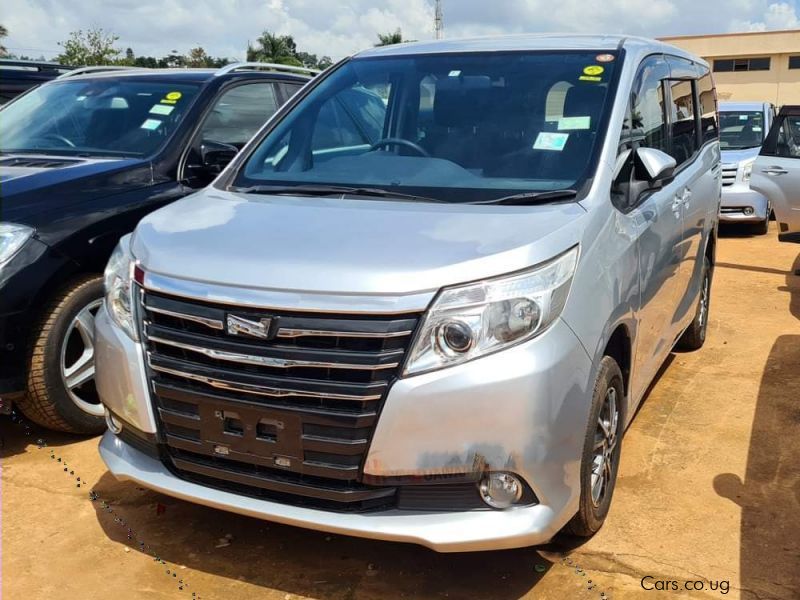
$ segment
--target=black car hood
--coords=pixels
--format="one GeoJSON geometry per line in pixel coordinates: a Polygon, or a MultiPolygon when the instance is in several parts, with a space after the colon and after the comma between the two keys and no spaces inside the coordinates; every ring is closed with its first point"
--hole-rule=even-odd
{"type": "Polygon", "coordinates": [[[0,162],[0,220],[33,225],[45,214],[56,216],[54,212],[79,203],[122,192],[151,184],[153,179],[150,162],[146,159],[116,158],[81,158],[51,155],[15,154],[1,154],[0,162]]]}

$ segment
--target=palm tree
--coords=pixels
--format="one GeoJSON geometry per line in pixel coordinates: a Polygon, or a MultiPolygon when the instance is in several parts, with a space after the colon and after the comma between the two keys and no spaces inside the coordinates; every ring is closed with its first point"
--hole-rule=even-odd
{"type": "Polygon", "coordinates": [[[267,30],[257,39],[255,47],[248,44],[247,61],[257,61],[291,65],[302,66],[301,62],[296,56],[296,47],[294,41],[291,36],[279,36],[267,30]]]}
{"type": "Polygon", "coordinates": [[[384,34],[378,33],[379,43],[375,44],[376,47],[393,45],[403,43],[407,41],[403,39],[402,33],[399,27],[395,32],[384,34]]]}
{"type": "Polygon", "coordinates": [[[2,44],[1,40],[8,36],[8,29],[4,25],[0,24],[0,56],[7,56],[7,51],[6,47],[2,44]]]}

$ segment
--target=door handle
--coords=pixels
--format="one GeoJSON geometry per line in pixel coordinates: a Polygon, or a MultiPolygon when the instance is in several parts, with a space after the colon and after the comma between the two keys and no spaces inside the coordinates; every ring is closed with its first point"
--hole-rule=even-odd
{"type": "Polygon", "coordinates": [[[778,166],[773,166],[762,169],[762,173],[774,176],[788,174],[788,171],[778,166]]]}

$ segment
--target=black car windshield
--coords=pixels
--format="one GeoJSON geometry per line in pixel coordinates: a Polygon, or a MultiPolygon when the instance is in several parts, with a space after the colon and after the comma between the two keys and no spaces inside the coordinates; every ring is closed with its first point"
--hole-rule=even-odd
{"type": "Polygon", "coordinates": [[[198,89],[197,85],[148,81],[124,77],[66,81],[44,85],[0,109],[0,152],[36,152],[72,155],[107,156],[147,156],[161,146],[171,135],[182,119],[198,89]]]}
{"type": "Polygon", "coordinates": [[[760,111],[720,111],[720,148],[724,150],[734,150],[758,147],[762,144],[766,133],[764,129],[764,114],[760,111]]]}
{"type": "Polygon", "coordinates": [[[448,202],[489,201],[516,193],[577,189],[587,177],[596,148],[602,142],[604,117],[614,95],[610,85],[619,58],[614,53],[590,51],[474,53],[361,58],[347,62],[318,84],[258,145],[236,177],[235,187],[268,191],[270,186],[339,186],[375,188],[448,202]]]}

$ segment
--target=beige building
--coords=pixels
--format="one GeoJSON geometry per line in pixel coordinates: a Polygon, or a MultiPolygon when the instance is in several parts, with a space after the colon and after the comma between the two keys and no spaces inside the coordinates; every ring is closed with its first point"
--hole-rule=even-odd
{"type": "Polygon", "coordinates": [[[800,104],[800,30],[776,31],[666,37],[660,39],[700,56],[707,60],[711,65],[720,101],[767,101],[779,106],[786,104],[800,104]]]}

